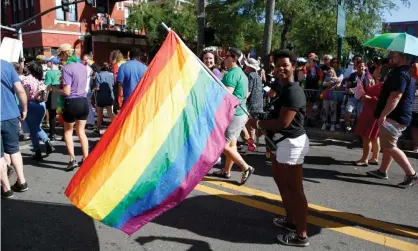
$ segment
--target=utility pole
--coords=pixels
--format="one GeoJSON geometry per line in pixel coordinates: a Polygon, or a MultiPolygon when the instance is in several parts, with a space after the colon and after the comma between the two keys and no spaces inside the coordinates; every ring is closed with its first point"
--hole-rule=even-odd
{"type": "Polygon", "coordinates": [[[273,26],[273,20],[275,5],[275,0],[267,0],[266,5],[266,10],[264,31],[263,52],[263,56],[264,68],[266,72],[268,72],[270,60],[271,46],[272,42],[273,26]]]}
{"type": "Polygon", "coordinates": [[[197,6],[197,50],[196,52],[199,57],[203,49],[204,43],[204,39],[205,19],[205,0],[199,0],[197,6]]]}

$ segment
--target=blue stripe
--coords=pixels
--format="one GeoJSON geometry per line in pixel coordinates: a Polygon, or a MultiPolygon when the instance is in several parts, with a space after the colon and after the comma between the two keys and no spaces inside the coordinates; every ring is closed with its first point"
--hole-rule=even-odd
{"type": "MultiPolygon", "coordinates": [[[[191,129],[191,133],[179,151],[174,162],[167,170],[160,179],[155,188],[151,191],[143,198],[130,205],[118,221],[114,226],[116,228],[122,228],[125,223],[130,219],[158,205],[182,183],[187,174],[199,158],[206,145],[207,140],[215,125],[215,115],[218,108],[224,98],[226,91],[218,86],[218,85],[213,79],[209,84],[211,85],[205,100],[201,113],[191,129]]],[[[181,119],[180,123],[184,123],[183,120],[184,119],[181,115],[181,119]]],[[[190,95],[195,96],[192,92],[190,95]]]]}

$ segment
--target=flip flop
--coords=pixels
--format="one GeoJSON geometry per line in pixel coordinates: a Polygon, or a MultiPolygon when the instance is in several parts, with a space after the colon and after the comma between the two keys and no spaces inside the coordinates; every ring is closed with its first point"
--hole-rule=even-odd
{"type": "Polygon", "coordinates": [[[377,161],[373,161],[369,160],[368,164],[373,165],[379,165],[379,162],[377,161]]]}
{"type": "Polygon", "coordinates": [[[353,163],[354,166],[364,167],[368,167],[368,163],[364,163],[363,161],[363,163],[355,161],[353,163]]]}

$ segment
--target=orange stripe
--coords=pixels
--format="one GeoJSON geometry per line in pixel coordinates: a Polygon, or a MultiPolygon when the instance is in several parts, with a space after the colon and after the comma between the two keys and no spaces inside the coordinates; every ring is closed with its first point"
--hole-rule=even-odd
{"type": "Polygon", "coordinates": [[[111,142],[96,161],[87,174],[85,175],[69,198],[78,208],[84,208],[94,196],[103,184],[110,178],[121,162],[130,151],[123,151],[135,143],[142,134],[147,124],[150,123],[161,106],[179,81],[173,81],[176,79],[181,80],[181,68],[178,72],[171,69],[177,69],[179,64],[183,66],[189,55],[183,51],[178,44],[175,54],[164,69],[154,80],[154,82],[163,83],[167,85],[151,85],[141,102],[134,107],[130,114],[141,114],[144,118],[141,125],[137,125],[137,116],[127,116],[123,125],[113,138],[111,142]],[[128,134],[130,137],[130,142],[126,142],[128,134]],[[83,181],[92,181],[96,181],[88,183],[83,181]],[[122,147],[121,143],[125,144],[122,147]]]}
{"type": "Polygon", "coordinates": [[[128,100],[119,114],[112,122],[109,128],[107,129],[105,134],[98,143],[85,161],[83,165],[73,177],[65,192],[66,196],[69,196],[79,184],[85,174],[89,172],[91,168],[102,153],[112,141],[113,137],[123,125],[125,118],[137,103],[139,103],[147,92],[150,86],[154,83],[153,79],[157,77],[166,66],[172,57],[176,52],[178,41],[176,35],[171,32],[160,49],[159,53],[155,56],[148,69],[142,77],[138,86],[130,96],[134,97],[128,100]]]}

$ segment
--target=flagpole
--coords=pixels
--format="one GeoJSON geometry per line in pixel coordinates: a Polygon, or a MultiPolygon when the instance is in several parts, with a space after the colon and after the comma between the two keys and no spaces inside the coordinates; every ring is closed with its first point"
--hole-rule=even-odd
{"type": "MultiPolygon", "coordinates": [[[[216,82],[216,83],[227,91],[229,92],[227,88],[225,86],[214,74],[200,59],[200,58],[193,53],[187,45],[184,46],[189,50],[189,52],[193,55],[194,55],[200,64],[212,77],[216,82]]],[[[265,130],[261,128],[260,127],[261,132],[265,135],[266,142],[267,141],[275,148],[271,150],[276,150],[275,144],[273,140],[268,137],[265,130]]],[[[239,103],[239,107],[245,112],[247,116],[251,117],[250,113],[240,104],[239,103]]],[[[163,21],[161,24],[168,32],[172,31],[163,21]]],[[[177,34],[173,31],[175,35],[179,38],[179,41],[183,42],[177,34]]]]}

